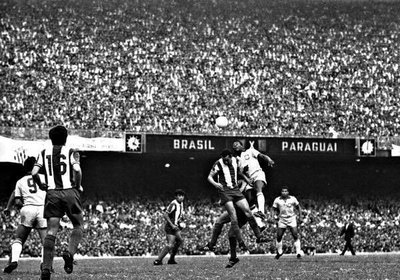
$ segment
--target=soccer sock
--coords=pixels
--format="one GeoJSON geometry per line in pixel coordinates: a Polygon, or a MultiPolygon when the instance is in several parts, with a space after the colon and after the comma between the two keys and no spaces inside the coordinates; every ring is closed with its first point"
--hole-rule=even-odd
{"type": "Polygon", "coordinates": [[[211,240],[209,244],[210,246],[214,247],[216,245],[218,238],[222,231],[223,225],[224,224],[216,223],[215,223],[213,228],[211,240]]]}
{"type": "Polygon", "coordinates": [[[248,222],[254,233],[256,237],[256,238],[260,238],[261,236],[261,234],[257,223],[254,217],[255,216],[252,216],[247,218],[248,222]]]}
{"type": "Polygon", "coordinates": [[[296,254],[300,254],[301,252],[301,248],[300,239],[296,239],[298,240],[295,240],[294,244],[296,252],[296,254]]]}
{"type": "Polygon", "coordinates": [[[283,248],[282,250],[283,244],[283,243],[281,240],[280,242],[276,241],[276,245],[278,254],[282,254],[283,252],[283,248]]]}
{"type": "Polygon", "coordinates": [[[164,258],[169,252],[171,248],[168,244],[167,246],[164,247],[160,253],[158,257],[158,260],[161,261],[164,259],[164,258]]]}
{"type": "Polygon", "coordinates": [[[22,250],[22,244],[21,240],[17,239],[15,240],[14,240],[11,246],[11,262],[18,262],[20,254],[21,254],[22,250]]]}
{"type": "Polygon", "coordinates": [[[233,259],[237,258],[236,250],[237,244],[236,238],[232,236],[233,237],[229,237],[230,251],[231,259],[233,259]]]}
{"type": "Polygon", "coordinates": [[[233,221],[232,220],[231,225],[230,231],[232,231],[234,238],[235,236],[238,242],[242,242],[243,240],[243,238],[237,221],[233,221]]]}
{"type": "Polygon", "coordinates": [[[54,250],[56,237],[48,234],[45,238],[43,246],[43,269],[49,269],[49,271],[52,267],[53,260],[54,254],[54,250]]]}
{"type": "Polygon", "coordinates": [[[73,255],[76,253],[78,246],[83,236],[83,232],[81,228],[79,227],[73,229],[71,234],[70,239],[68,246],[68,251],[73,255]]]}
{"type": "Polygon", "coordinates": [[[263,193],[262,192],[258,192],[257,195],[257,202],[259,211],[260,211],[265,214],[265,198],[263,193]]]}
{"type": "Polygon", "coordinates": [[[175,242],[174,246],[171,251],[170,258],[171,259],[173,260],[175,257],[182,242],[178,241],[179,242],[175,242]]]}

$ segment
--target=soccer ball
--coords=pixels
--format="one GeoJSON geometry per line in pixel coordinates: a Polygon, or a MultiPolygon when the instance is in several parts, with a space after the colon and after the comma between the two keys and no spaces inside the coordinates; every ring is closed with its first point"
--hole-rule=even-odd
{"type": "Polygon", "coordinates": [[[226,118],[227,117],[221,116],[217,118],[216,121],[216,125],[221,128],[223,128],[227,127],[228,123],[228,119],[226,118]]]}

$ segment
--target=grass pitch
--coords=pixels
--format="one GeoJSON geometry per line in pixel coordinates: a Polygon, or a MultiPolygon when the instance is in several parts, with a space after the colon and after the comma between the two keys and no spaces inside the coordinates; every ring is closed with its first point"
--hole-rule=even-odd
{"type": "MultiPolygon", "coordinates": [[[[163,266],[153,266],[153,258],[87,258],[77,259],[78,264],[74,268],[74,272],[68,276],[64,271],[62,259],[56,258],[54,265],[55,272],[51,279],[99,279],[103,280],[114,279],[172,279],[176,280],[191,279],[274,279],[279,280],[290,279],[374,279],[400,279],[400,254],[367,254],[369,255],[346,256],[328,255],[304,256],[301,260],[291,255],[285,255],[277,261],[272,255],[260,256],[239,256],[240,262],[230,269],[224,268],[228,260],[227,256],[212,256],[190,257],[180,256],[176,258],[178,265],[167,265],[165,260],[163,266]]],[[[0,279],[18,279],[22,280],[39,279],[39,259],[21,259],[18,268],[11,274],[0,273],[0,279]]],[[[6,265],[8,260],[2,259],[0,261],[1,271],[6,265]]]]}

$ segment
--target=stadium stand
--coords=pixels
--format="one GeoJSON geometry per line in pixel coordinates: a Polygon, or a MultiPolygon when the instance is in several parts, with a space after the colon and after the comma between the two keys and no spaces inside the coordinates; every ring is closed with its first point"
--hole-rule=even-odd
{"type": "Polygon", "coordinates": [[[229,131],[254,134],[327,136],[348,135],[390,136],[399,135],[399,75],[400,23],[399,18],[400,6],[398,2],[344,1],[330,1],[321,5],[316,1],[269,1],[267,6],[264,1],[201,1],[135,1],[45,1],[28,2],[2,1],[1,16],[0,54],[1,126],[45,128],[62,123],[73,129],[99,129],[144,131],[178,133],[185,132],[214,133],[219,132],[213,121],[220,115],[228,116],[230,122],[229,131]]]}

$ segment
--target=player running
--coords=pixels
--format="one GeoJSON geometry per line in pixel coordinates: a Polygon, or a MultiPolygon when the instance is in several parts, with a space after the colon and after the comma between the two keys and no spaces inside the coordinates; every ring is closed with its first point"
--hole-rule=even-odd
{"type": "Polygon", "coordinates": [[[181,235],[181,231],[180,222],[184,213],[183,208],[183,203],[185,196],[185,192],[181,189],[177,189],[175,192],[175,198],[169,205],[166,210],[164,214],[165,222],[165,230],[168,244],[163,248],[158,257],[153,264],[156,265],[162,265],[162,261],[165,256],[170,252],[170,257],[167,263],[170,264],[177,264],[175,257],[177,253],[179,248],[183,243],[183,239],[181,235]]]}
{"type": "MultiPolygon", "coordinates": [[[[20,255],[24,244],[33,228],[37,230],[43,244],[46,234],[47,223],[43,216],[43,209],[46,193],[38,188],[33,179],[31,173],[36,160],[34,157],[28,157],[24,163],[24,168],[26,172],[26,175],[17,181],[15,189],[10,197],[9,202],[4,212],[7,215],[9,215],[12,202],[15,201],[15,205],[20,208],[21,224],[16,228],[15,237],[11,244],[11,256],[8,265],[3,269],[4,273],[10,273],[17,268],[20,255]]],[[[43,251],[42,253],[42,259],[43,257],[43,251]]]]}
{"type": "Polygon", "coordinates": [[[284,186],[281,189],[281,195],[274,200],[272,208],[274,213],[274,217],[277,222],[277,241],[276,239],[277,254],[274,258],[279,259],[283,255],[282,242],[282,238],[287,227],[290,230],[294,239],[294,243],[297,256],[297,258],[301,258],[301,249],[300,240],[298,235],[297,222],[297,217],[295,211],[297,209],[300,221],[302,220],[302,216],[301,209],[300,205],[298,201],[294,196],[290,196],[288,187],[284,186]]]}
{"type": "Polygon", "coordinates": [[[266,218],[265,211],[265,198],[263,193],[263,189],[267,184],[265,173],[262,169],[260,165],[259,160],[266,161],[271,168],[274,164],[274,161],[268,156],[261,153],[253,147],[253,142],[250,142],[250,148],[246,150],[243,145],[240,141],[235,141],[232,146],[234,151],[234,155],[239,159],[239,166],[243,173],[247,175],[250,179],[250,184],[255,188],[257,195],[257,202],[259,211],[255,214],[265,219],[266,218]]]}
{"type": "Polygon", "coordinates": [[[64,126],[59,125],[50,129],[49,134],[52,144],[52,146],[45,148],[38,156],[37,161],[33,169],[32,174],[35,181],[41,189],[47,191],[44,209],[44,216],[47,220],[47,234],[44,241],[44,251],[43,264],[41,272],[41,279],[50,279],[53,260],[54,256],[53,252],[55,247],[56,234],[59,229],[61,218],[66,214],[72,223],[73,227],[68,246],[68,250],[63,253],[64,265],[64,269],[68,274],[72,273],[74,261],[73,257],[76,252],[83,235],[82,224],[83,226],[83,212],[80,200],[81,183],[82,173],[80,165],[80,156],[77,151],[66,146],[68,131],[64,126]],[[45,179],[43,183],[38,174],[42,167],[45,171],[45,179]]]}

